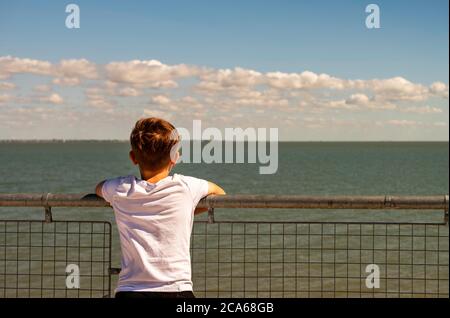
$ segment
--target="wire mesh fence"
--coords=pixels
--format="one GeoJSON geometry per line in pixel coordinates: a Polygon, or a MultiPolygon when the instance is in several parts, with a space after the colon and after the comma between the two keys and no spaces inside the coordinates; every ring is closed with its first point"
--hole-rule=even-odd
{"type": "MultiPolygon", "coordinates": [[[[448,226],[439,224],[377,224],[351,223],[267,223],[219,222],[211,224],[207,222],[195,222],[191,243],[192,269],[196,297],[414,297],[449,297],[449,251],[448,226]]],[[[0,221],[0,297],[111,297],[111,225],[107,222],[58,221],[49,223],[37,221],[0,221]],[[79,267],[79,288],[68,288],[66,282],[70,274],[67,269],[71,263],[79,267]]]]}
{"type": "MultiPolygon", "coordinates": [[[[196,297],[300,297],[304,298],[405,297],[449,297],[449,251],[448,196],[418,197],[306,197],[226,196],[208,199],[201,204],[210,208],[207,221],[195,221],[191,239],[192,274],[196,297]],[[304,209],[322,208],[333,209],[401,209],[444,210],[444,221],[435,223],[413,223],[400,221],[396,223],[350,222],[275,222],[214,220],[214,208],[217,204],[224,208],[279,208],[284,207],[304,209]]],[[[92,195],[54,195],[13,194],[0,196],[0,206],[44,207],[46,220],[0,220],[0,298],[31,297],[113,297],[113,283],[118,269],[111,267],[113,254],[115,263],[119,261],[120,247],[112,244],[112,230],[110,222],[96,221],[52,221],[52,207],[106,207],[107,203],[92,195]]]]}
{"type": "Polygon", "coordinates": [[[45,298],[56,297],[60,298],[101,297],[109,297],[111,292],[109,268],[111,263],[111,224],[106,222],[58,221],[48,223],[41,221],[31,221],[27,220],[19,221],[8,220],[0,222],[0,297],[9,298],[45,298]]]}
{"type": "Polygon", "coordinates": [[[449,253],[448,226],[437,224],[371,224],[355,223],[351,224],[331,223],[256,223],[224,222],[209,224],[205,222],[195,225],[192,238],[192,263],[194,287],[196,296],[201,297],[392,297],[449,297],[449,253]]]}

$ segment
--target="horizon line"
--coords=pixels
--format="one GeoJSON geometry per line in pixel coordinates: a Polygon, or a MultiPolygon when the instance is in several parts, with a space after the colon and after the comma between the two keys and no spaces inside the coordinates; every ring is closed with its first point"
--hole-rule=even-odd
{"type": "MultiPolygon", "coordinates": [[[[127,139],[74,139],[52,138],[54,139],[0,139],[0,143],[13,142],[84,142],[128,142],[130,141],[127,139]]],[[[340,142],[387,142],[393,142],[391,143],[400,142],[404,143],[409,142],[428,142],[433,143],[440,142],[444,142],[448,143],[450,140],[278,140],[278,142],[331,142],[335,143],[340,142]]],[[[199,141],[208,142],[214,140],[194,139],[185,139],[191,141],[199,141]]],[[[225,139],[221,142],[226,141],[240,142],[242,141],[231,140],[227,140],[225,139]]],[[[258,142],[258,140],[251,140],[251,142],[258,142]]],[[[243,142],[249,142],[247,139],[243,142]]],[[[267,143],[271,141],[266,140],[267,143]]]]}

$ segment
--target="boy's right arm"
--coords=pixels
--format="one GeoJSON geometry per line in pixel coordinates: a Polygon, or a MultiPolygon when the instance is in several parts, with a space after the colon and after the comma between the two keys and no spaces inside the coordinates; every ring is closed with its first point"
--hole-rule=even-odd
{"type": "Polygon", "coordinates": [[[226,194],[224,190],[219,186],[214,183],[208,181],[208,195],[224,195],[226,194]]]}
{"type": "MultiPolygon", "coordinates": [[[[226,193],[222,188],[214,183],[208,181],[208,192],[207,196],[210,195],[225,195],[226,193]]],[[[195,215],[201,213],[208,211],[208,208],[196,208],[194,212],[195,215]]]]}

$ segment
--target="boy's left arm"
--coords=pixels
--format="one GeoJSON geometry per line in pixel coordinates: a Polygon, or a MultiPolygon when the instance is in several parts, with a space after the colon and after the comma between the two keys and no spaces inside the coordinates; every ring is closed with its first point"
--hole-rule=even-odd
{"type": "MultiPolygon", "coordinates": [[[[224,190],[220,187],[214,183],[208,181],[208,192],[206,196],[211,195],[224,195],[226,194],[224,190]]],[[[196,208],[194,212],[195,215],[208,211],[208,208],[196,208]]]]}
{"type": "Polygon", "coordinates": [[[98,184],[97,185],[95,189],[95,191],[96,195],[102,198],[103,198],[103,196],[102,189],[105,182],[105,180],[103,181],[98,184]]]}

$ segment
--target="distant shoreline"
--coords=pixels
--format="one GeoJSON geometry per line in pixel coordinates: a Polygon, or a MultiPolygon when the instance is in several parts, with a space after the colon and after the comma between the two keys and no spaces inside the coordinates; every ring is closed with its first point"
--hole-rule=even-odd
{"type": "MultiPolygon", "coordinates": [[[[113,139],[109,140],[105,139],[70,139],[66,140],[62,139],[47,139],[37,140],[29,139],[31,140],[23,139],[0,139],[0,144],[42,144],[46,144],[53,143],[57,144],[62,143],[128,143],[128,140],[119,140],[113,139]]],[[[449,143],[449,140],[421,141],[388,141],[384,140],[362,141],[351,141],[353,140],[345,141],[317,141],[313,140],[309,141],[280,140],[279,143],[449,143]]],[[[203,140],[203,142],[208,142],[207,140],[203,140]]],[[[190,140],[193,141],[198,141],[196,140],[190,140]]]]}

